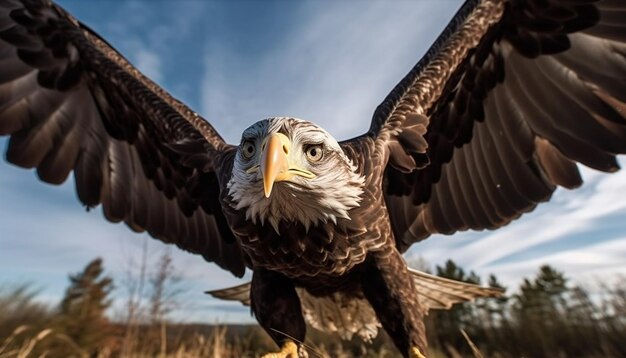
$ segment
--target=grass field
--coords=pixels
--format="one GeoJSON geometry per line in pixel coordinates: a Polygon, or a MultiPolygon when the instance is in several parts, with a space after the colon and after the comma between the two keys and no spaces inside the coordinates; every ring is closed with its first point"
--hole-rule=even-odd
{"type": "MultiPolygon", "coordinates": [[[[112,301],[108,298],[113,280],[102,275],[101,262],[94,260],[81,273],[71,276],[66,295],[59,305],[41,303],[36,292],[27,286],[0,287],[0,358],[48,357],[52,358],[79,357],[164,357],[257,357],[276,348],[266,333],[256,325],[176,324],[167,319],[168,306],[156,292],[167,292],[166,287],[153,291],[144,307],[133,300],[128,300],[127,317],[113,321],[106,313],[112,301]]],[[[525,279],[515,291],[497,299],[481,299],[476,302],[457,305],[451,310],[430,312],[426,320],[430,349],[428,357],[626,357],[626,279],[617,280],[611,285],[598,284],[599,289],[591,290],[570,284],[565,274],[548,266],[542,266],[534,278],[525,279]]],[[[305,344],[311,357],[401,357],[383,331],[369,344],[356,338],[344,342],[336,336],[309,329],[305,344]]],[[[474,282],[481,279],[472,273],[467,274],[451,262],[436,269],[438,275],[474,282]]],[[[497,278],[489,277],[488,285],[497,286],[497,278]]]]}

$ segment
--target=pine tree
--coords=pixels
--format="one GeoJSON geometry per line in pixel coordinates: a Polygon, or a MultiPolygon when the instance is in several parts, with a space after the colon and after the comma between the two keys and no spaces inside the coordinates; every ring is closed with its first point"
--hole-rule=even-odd
{"type": "Polygon", "coordinates": [[[69,276],[70,284],[60,305],[59,316],[59,329],[84,351],[91,355],[108,343],[112,333],[112,326],[104,313],[111,304],[109,296],[113,288],[113,280],[109,277],[103,277],[102,259],[98,258],[93,260],[79,273],[69,276]]]}
{"type": "MultiPolygon", "coordinates": [[[[429,314],[429,325],[433,328],[436,333],[435,342],[436,347],[438,341],[456,348],[459,347],[467,347],[465,340],[461,334],[460,329],[468,330],[475,319],[475,312],[471,303],[462,303],[454,305],[451,309],[447,310],[431,311],[429,314]]],[[[435,271],[438,276],[464,282],[480,284],[480,277],[473,272],[467,273],[452,260],[447,260],[443,266],[436,266],[435,271]]]]}
{"type": "Polygon", "coordinates": [[[524,279],[519,294],[515,296],[514,313],[517,323],[523,335],[519,337],[522,347],[525,347],[523,353],[533,356],[538,356],[546,352],[559,352],[562,342],[567,340],[567,325],[564,319],[564,314],[567,309],[566,296],[569,290],[566,279],[563,273],[548,265],[542,265],[534,280],[524,279]]]}
{"type": "MultiPolygon", "coordinates": [[[[472,338],[476,344],[484,342],[482,345],[483,353],[494,354],[498,351],[496,347],[507,341],[512,331],[508,316],[508,305],[509,297],[503,294],[502,296],[498,297],[479,298],[474,301],[473,305],[476,311],[477,320],[473,323],[471,331],[473,333],[472,338]]],[[[505,290],[507,289],[497,278],[494,274],[490,274],[487,283],[489,287],[505,290]]]]}
{"type": "Polygon", "coordinates": [[[567,280],[562,272],[560,272],[548,265],[544,265],[540,267],[539,272],[534,280],[524,279],[520,288],[520,292],[517,296],[517,310],[524,311],[526,315],[536,316],[536,318],[541,320],[548,315],[558,315],[564,311],[566,298],[565,295],[569,290],[567,286],[567,280]]]}

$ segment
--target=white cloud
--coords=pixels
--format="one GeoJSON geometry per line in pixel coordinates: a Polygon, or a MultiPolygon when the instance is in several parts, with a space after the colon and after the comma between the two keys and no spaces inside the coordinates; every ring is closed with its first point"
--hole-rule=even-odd
{"type": "Polygon", "coordinates": [[[587,287],[595,286],[599,282],[610,284],[626,272],[626,236],[622,236],[614,240],[589,245],[583,248],[552,253],[539,257],[522,261],[510,262],[487,266],[479,270],[483,272],[496,272],[500,280],[510,287],[515,287],[519,284],[521,276],[528,277],[533,277],[541,265],[548,264],[565,273],[574,283],[583,285],[587,287]]]}

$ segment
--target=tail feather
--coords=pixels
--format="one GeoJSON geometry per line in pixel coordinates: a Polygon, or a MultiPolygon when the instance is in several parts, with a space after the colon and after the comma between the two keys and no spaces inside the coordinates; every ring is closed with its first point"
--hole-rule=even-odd
{"type": "Polygon", "coordinates": [[[414,281],[418,291],[418,295],[420,298],[420,302],[425,310],[436,309],[450,309],[454,304],[473,300],[480,297],[500,297],[504,292],[504,290],[497,288],[486,287],[454,280],[444,278],[409,268],[410,273],[413,275],[414,281]]]}
{"type": "MultiPolygon", "coordinates": [[[[380,326],[372,309],[365,299],[357,299],[345,296],[339,293],[325,297],[316,297],[309,295],[306,290],[298,289],[297,291],[300,297],[305,318],[307,322],[316,329],[337,334],[344,339],[349,340],[355,334],[368,341],[375,337],[380,326]]],[[[426,313],[431,309],[450,309],[454,304],[473,300],[480,297],[499,297],[505,292],[501,289],[481,286],[444,278],[409,268],[409,271],[413,277],[422,308],[426,313]]],[[[238,301],[245,305],[250,305],[250,293],[251,283],[249,282],[233,287],[205,292],[216,298],[232,301],[238,301]]]]}
{"type": "MultiPolygon", "coordinates": [[[[408,269],[413,276],[415,284],[418,289],[418,295],[421,299],[420,302],[426,310],[435,309],[450,309],[453,304],[462,302],[471,301],[479,297],[498,297],[502,295],[504,290],[497,288],[485,287],[454,280],[444,278],[413,269],[408,269]]],[[[238,301],[245,305],[250,305],[250,282],[236,286],[219,290],[207,291],[206,293],[216,298],[231,301],[238,301]]]]}
{"type": "Polygon", "coordinates": [[[236,286],[218,290],[208,291],[204,292],[216,298],[229,301],[240,301],[243,305],[250,306],[250,292],[251,282],[249,282],[236,286]]]}

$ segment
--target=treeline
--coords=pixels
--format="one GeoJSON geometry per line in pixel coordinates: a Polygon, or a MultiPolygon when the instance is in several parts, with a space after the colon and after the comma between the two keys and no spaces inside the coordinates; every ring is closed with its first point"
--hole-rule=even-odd
{"type": "MultiPolygon", "coordinates": [[[[481,299],[476,302],[457,305],[447,311],[431,311],[427,323],[431,346],[450,355],[473,355],[470,344],[460,331],[464,330],[483,355],[491,357],[626,357],[626,283],[624,279],[610,287],[598,282],[599,292],[593,293],[583,287],[571,284],[565,274],[546,264],[540,267],[535,277],[524,279],[517,290],[507,289],[507,295],[493,299],[481,299]]],[[[435,273],[440,276],[472,283],[482,283],[480,277],[473,272],[467,273],[452,261],[448,261],[442,266],[437,267],[435,273]]],[[[485,283],[490,286],[504,288],[492,274],[485,283]]]]}
{"type": "Polygon", "coordinates": [[[206,350],[221,342],[208,341],[214,334],[204,331],[202,335],[188,333],[185,325],[173,325],[168,320],[168,315],[178,307],[181,288],[179,284],[182,279],[173,266],[170,254],[166,251],[156,259],[148,261],[146,247],[139,263],[129,262],[132,267],[127,270],[125,277],[119,279],[119,288],[105,272],[102,260],[98,258],[91,261],[80,272],[69,275],[69,284],[61,301],[56,305],[42,304],[37,298],[37,292],[27,285],[12,288],[0,287],[0,358],[19,357],[146,357],[165,356],[185,345],[182,357],[216,356],[206,350]],[[125,291],[125,300],[118,311],[111,312],[113,289],[125,291]]]}
{"type": "MultiPolygon", "coordinates": [[[[54,307],[38,302],[36,292],[26,286],[9,289],[0,287],[0,358],[19,357],[231,357],[255,357],[274,348],[272,342],[257,325],[224,327],[198,324],[174,324],[168,321],[169,314],[177,308],[178,283],[182,280],[172,265],[170,256],[166,253],[149,265],[144,258],[134,274],[120,280],[120,287],[115,287],[112,278],[105,275],[102,260],[92,260],[81,272],[70,275],[68,288],[62,300],[54,307]],[[126,288],[128,298],[124,304],[124,313],[114,319],[110,319],[111,291],[126,288]]],[[[447,311],[431,311],[427,319],[431,357],[448,356],[523,357],[626,357],[626,284],[624,280],[593,294],[585,288],[571,284],[563,273],[550,266],[542,266],[534,278],[525,278],[517,290],[508,289],[503,297],[458,305],[447,311]]],[[[310,357],[399,357],[386,335],[382,334],[370,345],[355,339],[345,343],[332,335],[311,331],[307,343],[311,348],[310,357]]],[[[474,272],[466,272],[451,260],[435,268],[435,274],[457,280],[503,288],[496,276],[490,275],[484,283],[474,272]]]]}

